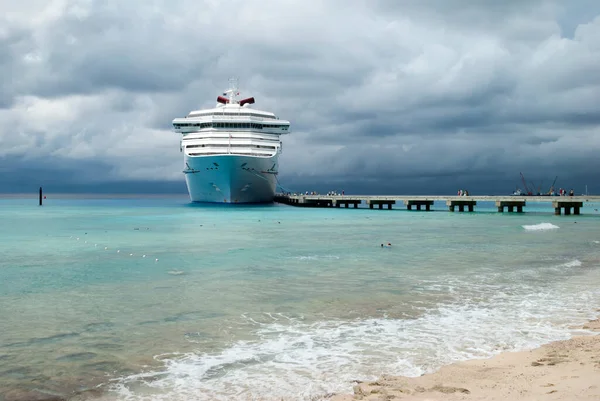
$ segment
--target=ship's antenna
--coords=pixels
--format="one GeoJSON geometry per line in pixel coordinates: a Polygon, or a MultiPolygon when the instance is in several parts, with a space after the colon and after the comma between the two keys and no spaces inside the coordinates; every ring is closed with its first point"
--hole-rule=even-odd
{"type": "Polygon", "coordinates": [[[230,104],[233,104],[235,101],[235,99],[238,94],[238,81],[237,77],[230,77],[229,80],[230,87],[229,90],[229,96],[230,104]]]}

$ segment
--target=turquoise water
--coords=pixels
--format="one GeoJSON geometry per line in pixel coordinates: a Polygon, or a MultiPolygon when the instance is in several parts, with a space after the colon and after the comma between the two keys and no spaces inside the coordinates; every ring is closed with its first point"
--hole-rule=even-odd
{"type": "Polygon", "coordinates": [[[275,205],[245,207],[191,205],[184,196],[144,199],[49,199],[39,208],[35,199],[0,199],[0,400],[35,395],[124,400],[243,400],[318,399],[331,392],[351,392],[353,380],[372,379],[382,374],[419,375],[458,360],[487,357],[503,351],[525,349],[582,332],[576,326],[598,315],[600,304],[600,218],[595,205],[587,205],[580,216],[555,216],[547,205],[528,206],[524,215],[496,214],[493,204],[478,204],[476,213],[447,213],[441,205],[433,213],[400,210],[306,209],[275,205]]]}

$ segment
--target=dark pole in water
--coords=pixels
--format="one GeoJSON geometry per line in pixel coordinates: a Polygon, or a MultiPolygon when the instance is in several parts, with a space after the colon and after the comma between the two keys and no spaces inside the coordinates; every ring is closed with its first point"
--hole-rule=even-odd
{"type": "Polygon", "coordinates": [[[42,206],[42,187],[40,187],[39,190],[39,205],[42,206]]]}

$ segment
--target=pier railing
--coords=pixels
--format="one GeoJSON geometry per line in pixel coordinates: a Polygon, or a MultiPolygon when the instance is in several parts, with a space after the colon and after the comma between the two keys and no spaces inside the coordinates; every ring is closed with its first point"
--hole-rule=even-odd
{"type": "Polygon", "coordinates": [[[505,212],[503,211],[522,213],[528,202],[540,203],[542,202],[551,203],[556,215],[563,214],[567,215],[572,214],[579,215],[584,203],[589,202],[600,202],[600,196],[472,196],[394,196],[372,195],[312,195],[276,194],[275,202],[302,207],[351,207],[358,208],[359,205],[364,204],[371,208],[386,209],[392,209],[394,205],[402,204],[408,210],[420,210],[431,211],[435,201],[445,201],[448,210],[452,212],[457,210],[461,212],[466,211],[473,212],[478,201],[489,202],[495,202],[498,212],[505,212]]]}

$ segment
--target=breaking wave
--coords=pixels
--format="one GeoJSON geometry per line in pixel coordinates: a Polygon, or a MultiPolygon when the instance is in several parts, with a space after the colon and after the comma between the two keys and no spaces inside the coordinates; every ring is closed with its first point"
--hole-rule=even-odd
{"type": "Polygon", "coordinates": [[[530,225],[525,225],[521,226],[526,230],[531,231],[536,231],[551,230],[560,228],[560,227],[550,223],[538,223],[540,224],[530,225]]]}

